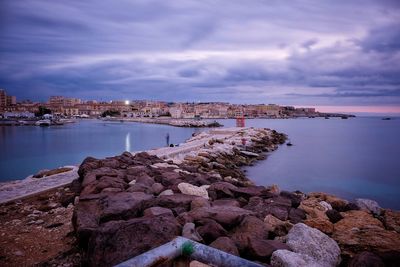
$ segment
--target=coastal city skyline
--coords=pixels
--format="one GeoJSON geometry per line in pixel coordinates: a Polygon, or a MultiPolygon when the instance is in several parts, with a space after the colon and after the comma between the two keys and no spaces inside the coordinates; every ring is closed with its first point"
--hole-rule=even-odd
{"type": "Polygon", "coordinates": [[[64,96],[50,96],[46,101],[33,101],[30,99],[17,100],[16,96],[7,95],[6,90],[0,88],[0,109],[4,109],[6,111],[28,111],[34,112],[42,104],[49,104],[51,98],[62,98],[66,99],[66,106],[71,106],[71,103],[77,104],[92,103],[112,104],[113,103],[124,104],[137,101],[139,102],[143,101],[169,103],[190,103],[194,104],[215,103],[223,103],[231,105],[247,105],[251,106],[258,105],[269,105],[293,107],[299,109],[306,108],[315,110],[322,113],[344,113],[356,115],[367,115],[371,116],[392,115],[397,116],[400,112],[400,107],[383,106],[319,106],[309,105],[305,106],[295,105],[279,105],[272,103],[261,102],[252,104],[246,103],[239,103],[208,101],[194,101],[178,102],[155,99],[131,99],[127,98],[123,99],[115,99],[106,101],[95,99],[82,99],[64,96]]]}
{"type": "Polygon", "coordinates": [[[16,118],[21,117],[32,118],[38,115],[43,109],[47,109],[49,113],[54,115],[69,116],[80,116],[97,117],[112,113],[119,117],[141,118],[146,117],[154,118],[159,117],[171,117],[177,119],[210,118],[232,118],[245,117],[254,118],[258,117],[271,118],[306,117],[325,116],[328,114],[320,113],[314,108],[287,106],[281,106],[274,104],[234,104],[227,102],[174,102],[147,100],[136,100],[132,99],[104,101],[90,100],[86,101],[78,98],[71,98],[63,96],[50,96],[48,100],[44,102],[34,102],[27,100],[17,102],[15,96],[9,96],[4,89],[0,89],[0,114],[7,118],[12,117],[16,118]]]}
{"type": "Polygon", "coordinates": [[[4,88],[19,99],[29,99],[42,102],[52,95],[62,95],[90,100],[109,101],[115,99],[146,99],[179,102],[227,102],[239,104],[273,103],[283,105],[316,107],[324,111],[383,113],[400,114],[400,99],[399,22],[400,6],[397,1],[338,1],[334,3],[299,0],[286,3],[275,1],[254,1],[251,5],[221,1],[206,2],[188,1],[156,2],[138,1],[124,1],[120,4],[87,2],[59,3],[51,1],[5,1],[1,2],[0,55],[0,88],[4,88]]]}

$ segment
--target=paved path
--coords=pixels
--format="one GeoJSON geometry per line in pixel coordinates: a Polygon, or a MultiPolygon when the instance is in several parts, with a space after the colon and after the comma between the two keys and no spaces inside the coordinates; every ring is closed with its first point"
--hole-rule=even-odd
{"type": "Polygon", "coordinates": [[[58,187],[67,185],[71,183],[74,179],[79,178],[77,173],[78,167],[76,166],[67,166],[73,168],[71,171],[66,172],[45,177],[41,178],[27,178],[23,180],[18,180],[1,184],[0,185],[0,204],[19,199],[25,197],[31,196],[41,192],[53,189],[58,187]]]}

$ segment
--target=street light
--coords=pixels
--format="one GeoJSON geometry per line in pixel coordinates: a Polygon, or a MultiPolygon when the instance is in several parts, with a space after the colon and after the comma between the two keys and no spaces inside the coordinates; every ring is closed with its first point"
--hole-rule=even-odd
{"type": "Polygon", "coordinates": [[[125,100],[125,105],[129,105],[130,103],[130,101],[129,100],[125,100]]]}

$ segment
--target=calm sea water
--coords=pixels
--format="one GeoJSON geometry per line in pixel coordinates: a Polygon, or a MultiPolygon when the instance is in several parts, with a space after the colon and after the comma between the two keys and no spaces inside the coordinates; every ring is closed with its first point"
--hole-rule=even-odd
{"type": "MultiPolygon", "coordinates": [[[[267,160],[258,162],[255,166],[246,168],[247,174],[255,183],[262,185],[278,184],[284,190],[300,190],[304,192],[321,191],[333,193],[348,199],[362,197],[375,199],[384,207],[400,209],[400,119],[384,121],[379,118],[363,118],[346,119],[326,119],[254,120],[246,120],[246,126],[263,127],[271,128],[287,134],[294,146],[288,147],[284,145],[269,155],[267,160]]],[[[103,157],[117,155],[127,150],[134,151],[149,149],[167,145],[165,135],[169,133],[171,143],[179,143],[189,138],[196,129],[182,128],[150,124],[91,121],[83,120],[78,123],[55,127],[44,128],[38,127],[0,127],[0,181],[23,178],[42,169],[48,169],[70,164],[79,164],[86,156],[103,157]]],[[[234,120],[220,120],[226,126],[234,126],[234,120]]]]}
{"type": "Polygon", "coordinates": [[[191,136],[196,129],[172,127],[165,125],[135,123],[107,122],[96,120],[81,120],[76,123],[49,127],[23,126],[0,126],[0,181],[24,178],[29,175],[43,169],[49,169],[67,165],[78,165],[85,157],[90,156],[100,158],[118,155],[125,151],[139,151],[166,146],[166,134],[170,134],[170,143],[182,143],[191,136]]]}
{"type": "MultiPolygon", "coordinates": [[[[254,166],[246,168],[248,177],[258,184],[263,185],[277,184],[284,190],[299,190],[305,192],[314,192],[318,191],[329,192],[351,200],[355,198],[369,198],[377,200],[381,206],[400,209],[400,118],[386,121],[376,117],[359,117],[346,120],[340,119],[323,119],[325,118],[280,120],[246,120],[246,126],[263,127],[275,129],[280,132],[286,133],[294,145],[290,147],[285,145],[269,155],[266,161],[260,161],[254,166]]],[[[225,125],[234,125],[234,121],[228,121],[225,125]]]]}

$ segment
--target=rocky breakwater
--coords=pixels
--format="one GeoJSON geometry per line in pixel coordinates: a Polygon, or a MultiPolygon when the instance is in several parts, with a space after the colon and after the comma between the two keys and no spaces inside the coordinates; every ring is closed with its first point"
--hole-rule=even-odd
{"type": "Polygon", "coordinates": [[[272,130],[247,128],[243,129],[229,129],[206,133],[194,137],[177,148],[165,148],[133,155],[126,152],[119,156],[105,159],[85,158],[79,169],[79,193],[76,199],[72,222],[81,253],[82,264],[93,266],[111,266],[168,242],[177,236],[182,236],[266,266],[382,266],[398,266],[400,249],[399,240],[399,212],[381,209],[376,203],[366,200],[359,200],[353,203],[322,193],[305,194],[298,191],[294,192],[282,191],[276,186],[257,186],[247,179],[240,169],[240,165],[251,164],[254,160],[263,159],[263,151],[272,151],[285,140],[285,136],[272,130]]]}
{"type": "MultiPolygon", "coordinates": [[[[168,155],[179,157],[175,161],[162,159],[144,152],[133,155],[126,152],[120,156],[100,160],[88,157],[84,160],[79,169],[79,180],[81,188],[74,211],[73,224],[86,263],[92,266],[110,266],[165,243],[182,234],[196,236],[198,240],[210,245],[220,246],[226,244],[219,237],[229,238],[232,251],[250,258],[254,255],[264,262],[269,258],[265,251],[257,251],[257,242],[248,244],[246,235],[260,241],[271,242],[271,246],[278,246],[282,244],[268,239],[269,233],[263,222],[264,214],[260,215],[248,204],[251,197],[262,195],[271,197],[275,194],[267,188],[253,185],[240,170],[239,165],[248,164],[261,157],[262,151],[271,151],[285,141],[285,136],[274,131],[263,129],[249,129],[231,129],[224,132],[213,133],[205,138],[196,137],[191,140],[197,144],[200,139],[204,141],[201,150],[191,142],[191,148],[185,152],[173,149],[173,153],[168,155]],[[192,153],[194,148],[199,152],[197,158],[192,153]],[[253,229],[257,229],[261,234],[259,239],[253,229]],[[241,143],[243,138],[247,138],[246,142],[241,143]]],[[[283,209],[287,209],[287,216],[291,207],[290,200],[286,200],[283,209]]],[[[276,205],[270,212],[278,212],[280,206],[276,205]]],[[[161,150],[166,158],[166,150],[161,150]]]]}

